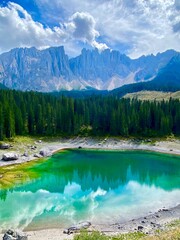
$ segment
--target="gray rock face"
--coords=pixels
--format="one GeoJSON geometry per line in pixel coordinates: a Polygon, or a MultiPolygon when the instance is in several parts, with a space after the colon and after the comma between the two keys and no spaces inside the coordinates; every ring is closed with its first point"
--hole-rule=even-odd
{"type": "Polygon", "coordinates": [[[33,156],[37,158],[41,158],[43,156],[39,155],[41,154],[35,153],[33,156]]]}
{"type": "Polygon", "coordinates": [[[69,228],[64,230],[63,233],[67,234],[71,234],[75,232],[80,231],[82,229],[86,229],[90,227],[91,225],[91,223],[87,221],[83,222],[81,222],[76,225],[72,226],[69,228]]]}
{"type": "Polygon", "coordinates": [[[8,153],[3,154],[2,159],[2,160],[6,161],[17,160],[19,156],[19,155],[15,153],[10,152],[8,153]]]}
{"type": "Polygon", "coordinates": [[[26,157],[30,157],[29,156],[28,152],[24,152],[22,156],[26,157]]]}
{"type": "Polygon", "coordinates": [[[3,239],[4,240],[28,240],[28,238],[26,234],[22,232],[19,231],[9,230],[4,234],[3,239]]]}
{"type": "Polygon", "coordinates": [[[66,56],[63,47],[58,47],[56,48],[51,48],[44,50],[40,51],[35,48],[24,48],[14,49],[7,53],[2,54],[0,57],[0,82],[3,82],[7,87],[22,90],[27,90],[48,91],[52,91],[59,88],[64,75],[67,82],[71,76],[71,72],[69,68],[69,63],[67,55],[66,56]]]}
{"type": "Polygon", "coordinates": [[[177,52],[170,50],[160,54],[155,55],[143,56],[137,59],[131,59],[125,55],[117,51],[112,51],[107,49],[99,53],[97,49],[91,50],[83,49],[80,55],[70,60],[66,54],[63,47],[52,47],[41,51],[34,48],[20,48],[14,49],[9,52],[0,55],[0,83],[1,83],[10,88],[21,90],[31,90],[49,92],[51,91],[64,89],[69,90],[74,89],[78,90],[83,89],[92,88],[104,90],[108,89],[109,90],[119,87],[125,84],[133,83],[143,81],[150,80],[156,76],[159,70],[169,62],[173,56],[177,55],[177,52]]]}
{"type": "Polygon", "coordinates": [[[10,148],[10,144],[5,143],[1,143],[0,145],[0,149],[9,149],[10,148]]]}
{"type": "Polygon", "coordinates": [[[31,146],[31,150],[36,150],[37,147],[33,145],[31,146]]]}
{"type": "Polygon", "coordinates": [[[47,157],[52,155],[52,154],[49,150],[45,149],[41,149],[43,150],[40,150],[39,154],[44,157],[47,157]]]}

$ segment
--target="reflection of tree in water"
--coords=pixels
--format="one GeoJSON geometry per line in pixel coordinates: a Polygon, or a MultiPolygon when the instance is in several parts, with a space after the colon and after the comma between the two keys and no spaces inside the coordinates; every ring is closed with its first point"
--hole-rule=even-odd
{"type": "MultiPolygon", "coordinates": [[[[29,171],[34,171],[40,173],[41,178],[32,180],[32,181],[19,187],[15,187],[16,190],[22,190],[35,192],[39,189],[43,189],[52,192],[59,192],[63,193],[65,187],[69,183],[75,182],[80,185],[83,191],[91,189],[95,192],[99,187],[105,190],[114,189],[122,185],[122,187],[132,180],[139,182],[140,184],[153,185],[167,190],[171,190],[175,188],[179,188],[179,183],[180,179],[178,173],[180,165],[179,157],[175,156],[170,156],[162,154],[143,152],[136,151],[128,152],[118,152],[96,151],[74,150],[68,150],[53,156],[51,160],[46,161],[42,163],[37,164],[29,169],[29,171]]],[[[4,198],[6,195],[4,191],[0,191],[1,198],[4,198]]]]}
{"type": "Polygon", "coordinates": [[[7,196],[7,190],[0,190],[0,199],[3,201],[5,201],[7,196]]]}

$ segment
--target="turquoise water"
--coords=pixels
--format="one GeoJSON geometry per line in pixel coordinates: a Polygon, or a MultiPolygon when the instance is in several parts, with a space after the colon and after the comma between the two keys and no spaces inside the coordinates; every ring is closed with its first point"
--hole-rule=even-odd
{"type": "Polygon", "coordinates": [[[171,155],[138,151],[123,151],[119,152],[115,151],[79,150],[65,150],[54,155],[46,161],[41,161],[32,166],[28,166],[28,171],[37,173],[38,177],[30,180],[22,184],[18,184],[7,190],[0,190],[0,228],[5,229],[9,227],[27,229],[33,229],[61,227],[65,227],[83,220],[88,220],[94,223],[111,223],[127,220],[141,216],[157,210],[163,207],[171,207],[180,203],[180,157],[171,155]]]}

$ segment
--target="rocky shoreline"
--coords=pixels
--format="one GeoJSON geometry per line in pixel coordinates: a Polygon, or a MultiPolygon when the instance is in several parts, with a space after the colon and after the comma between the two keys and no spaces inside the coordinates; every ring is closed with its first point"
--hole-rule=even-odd
{"type": "Polygon", "coordinates": [[[167,224],[175,220],[180,220],[180,204],[170,209],[164,208],[160,209],[156,212],[154,213],[150,213],[149,215],[135,219],[133,219],[129,221],[120,223],[116,223],[109,226],[100,226],[99,225],[98,230],[104,232],[110,232],[125,233],[138,231],[142,232],[146,234],[152,234],[157,230],[163,230],[165,229],[167,224]]]}
{"type": "MultiPolygon", "coordinates": [[[[83,228],[88,229],[89,232],[96,231],[100,231],[100,232],[110,236],[112,235],[116,235],[124,233],[137,232],[142,232],[148,235],[152,235],[158,230],[164,230],[168,229],[168,224],[175,220],[180,220],[180,204],[170,209],[164,208],[160,209],[156,212],[150,214],[146,216],[131,220],[126,222],[110,224],[105,224],[101,225],[101,224],[94,225],[88,222],[79,223],[73,226],[70,226],[66,229],[57,228],[55,229],[47,229],[35,231],[27,231],[20,234],[25,237],[22,239],[34,240],[48,240],[73,239],[74,235],[79,232],[83,228]]],[[[4,234],[0,234],[0,239],[3,239],[4,234]]]]}
{"type": "Polygon", "coordinates": [[[115,138],[105,138],[99,139],[87,137],[88,138],[76,137],[77,138],[66,139],[62,139],[64,138],[54,140],[46,141],[39,140],[35,141],[30,144],[22,143],[18,145],[17,144],[11,145],[10,149],[4,148],[6,149],[0,149],[0,167],[3,166],[15,164],[19,164],[40,158],[44,157],[49,156],[55,152],[63,149],[78,148],[91,149],[114,150],[141,150],[158,152],[172,154],[180,155],[180,140],[174,139],[163,141],[159,141],[153,142],[149,139],[143,141],[139,140],[122,140],[115,138]],[[11,157],[12,159],[9,158],[7,162],[7,156],[11,157]]]}

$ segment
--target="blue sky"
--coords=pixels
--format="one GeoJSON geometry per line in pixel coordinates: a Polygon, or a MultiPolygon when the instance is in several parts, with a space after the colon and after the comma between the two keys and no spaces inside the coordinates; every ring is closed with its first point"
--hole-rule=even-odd
{"type": "Polygon", "coordinates": [[[148,54],[161,52],[170,49],[180,50],[180,0],[22,0],[6,1],[0,0],[0,53],[4,52],[16,47],[29,47],[34,46],[40,49],[52,46],[58,46],[63,45],[67,53],[71,56],[78,55],[83,47],[90,48],[96,47],[101,51],[107,48],[119,50],[133,58],[148,54]]]}

